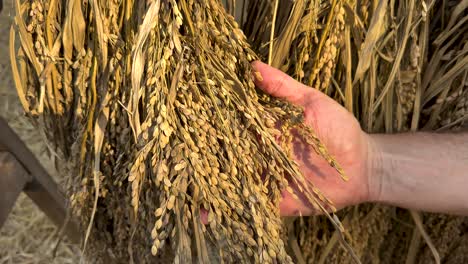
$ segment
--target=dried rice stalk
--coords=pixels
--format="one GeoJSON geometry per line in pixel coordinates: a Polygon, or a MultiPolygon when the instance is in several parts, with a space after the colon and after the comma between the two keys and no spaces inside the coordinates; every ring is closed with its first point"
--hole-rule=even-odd
{"type": "MultiPolygon", "coordinates": [[[[247,12],[237,12],[239,23],[253,50],[248,46],[242,32],[216,1],[96,1],[31,1],[16,6],[22,15],[15,20],[22,47],[15,55],[17,59],[16,82],[28,115],[38,118],[64,157],[63,170],[74,175],[70,190],[84,226],[88,225],[93,206],[97,209],[87,253],[101,258],[132,257],[138,262],[151,261],[149,251],[176,261],[187,261],[194,257],[200,262],[225,260],[266,261],[273,257],[288,262],[284,249],[299,263],[348,263],[353,260],[339,246],[339,235],[331,223],[320,217],[310,217],[287,222],[281,231],[277,207],[279,189],[285,188],[284,173],[295,175],[297,183],[305,185],[295,166],[288,158],[288,129],[298,125],[302,111],[255,91],[251,81],[249,61],[256,58],[252,50],[263,60],[271,54],[271,63],[301,81],[325,92],[353,113],[367,132],[395,132],[421,129],[440,130],[460,130],[466,124],[468,107],[466,1],[387,1],[311,0],[279,1],[276,14],[274,0],[244,1],[228,1],[227,6],[232,15],[238,6],[247,12]],[[277,146],[271,136],[279,132],[273,126],[277,120],[282,121],[282,141],[277,146]],[[197,221],[206,210],[210,225],[204,226],[197,221]],[[277,232],[287,243],[278,242],[277,232]],[[228,238],[242,239],[239,245],[228,238]]],[[[433,257],[407,211],[388,207],[364,205],[339,212],[347,232],[345,236],[363,262],[393,263],[412,262],[426,263],[433,257]]],[[[466,218],[424,215],[425,228],[440,257],[450,263],[466,263],[466,218]]]]}
{"type": "Polygon", "coordinates": [[[155,0],[144,3],[137,1],[28,1],[22,4],[17,0],[16,28],[21,40],[21,48],[16,55],[18,60],[26,61],[16,73],[19,92],[27,90],[27,113],[44,127],[49,139],[63,156],[62,171],[70,175],[70,192],[72,204],[86,232],[83,247],[88,255],[102,260],[130,259],[138,263],[153,261],[151,256],[164,257],[171,253],[174,262],[188,263],[197,260],[202,263],[210,262],[208,246],[215,248],[219,259],[230,262],[292,262],[280,238],[281,226],[278,207],[281,191],[288,186],[287,176],[297,188],[294,192],[304,192],[310,204],[322,212],[335,209],[301,174],[297,166],[280,146],[288,147],[284,141],[278,145],[273,137],[281,132],[286,135],[290,129],[298,129],[323,157],[345,177],[341,169],[310,129],[301,124],[302,109],[268,96],[255,89],[251,76],[250,61],[256,58],[236,23],[217,1],[155,0]],[[201,214],[207,214],[208,225],[203,225],[200,221],[201,214]],[[273,126],[278,122],[283,125],[279,130],[273,126]]]}

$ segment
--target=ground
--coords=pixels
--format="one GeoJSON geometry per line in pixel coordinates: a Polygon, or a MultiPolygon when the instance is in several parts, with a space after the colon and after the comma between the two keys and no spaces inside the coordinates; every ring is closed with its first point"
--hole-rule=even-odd
{"type": "MultiPolygon", "coordinates": [[[[78,248],[64,240],[58,246],[54,257],[54,253],[58,240],[58,229],[32,202],[26,195],[22,194],[18,200],[6,223],[0,230],[0,264],[7,263],[17,264],[36,263],[58,263],[62,264],[79,262],[78,248]]],[[[4,9],[0,15],[0,115],[5,118],[47,169],[58,183],[64,180],[55,172],[52,159],[48,155],[47,147],[38,130],[34,129],[29,123],[23,112],[17,96],[11,74],[9,51],[9,33],[14,14],[13,0],[5,0],[4,9]]]]}

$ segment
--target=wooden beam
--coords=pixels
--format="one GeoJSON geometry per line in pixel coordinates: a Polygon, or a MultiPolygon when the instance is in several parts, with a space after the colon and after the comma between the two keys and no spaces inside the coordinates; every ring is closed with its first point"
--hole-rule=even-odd
{"type": "Polygon", "coordinates": [[[31,179],[30,175],[26,172],[22,166],[10,153],[6,152],[0,152],[0,228],[4,224],[18,197],[27,183],[31,179]]]}
{"type": "MultiPolygon", "coordinates": [[[[58,187],[58,186],[36,158],[8,125],[6,121],[0,117],[0,148],[9,152],[21,164],[24,169],[31,177],[30,181],[24,186],[24,191],[45,214],[60,228],[64,225],[66,218],[66,201],[65,197],[58,187]]],[[[65,228],[65,233],[72,242],[79,243],[81,235],[74,221],[68,221],[67,225],[65,228]]]]}

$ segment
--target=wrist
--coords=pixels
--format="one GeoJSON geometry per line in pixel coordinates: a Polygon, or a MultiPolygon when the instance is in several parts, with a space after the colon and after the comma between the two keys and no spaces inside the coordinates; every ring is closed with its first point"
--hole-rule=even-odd
{"type": "Polygon", "coordinates": [[[383,194],[383,183],[385,171],[385,166],[383,158],[382,148],[383,140],[381,135],[373,134],[366,134],[367,138],[367,162],[366,175],[368,186],[368,196],[367,200],[370,202],[381,202],[383,194]]]}

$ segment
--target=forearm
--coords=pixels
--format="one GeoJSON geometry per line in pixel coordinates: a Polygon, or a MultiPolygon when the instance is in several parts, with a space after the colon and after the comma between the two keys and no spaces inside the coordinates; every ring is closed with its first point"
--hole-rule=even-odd
{"type": "Polygon", "coordinates": [[[427,211],[468,215],[468,133],[458,134],[412,133],[385,135],[370,135],[369,146],[371,156],[369,166],[369,178],[370,197],[372,201],[390,204],[406,208],[427,211]]]}

